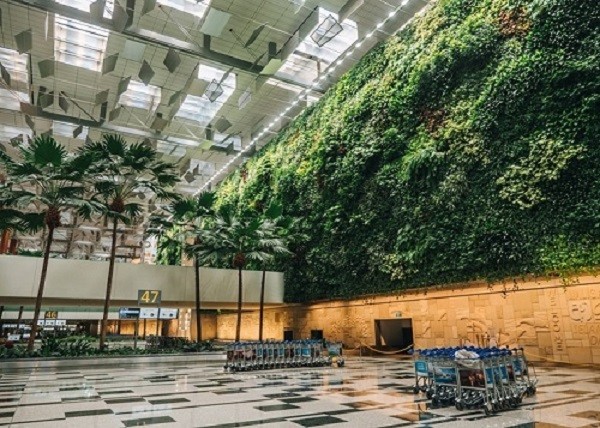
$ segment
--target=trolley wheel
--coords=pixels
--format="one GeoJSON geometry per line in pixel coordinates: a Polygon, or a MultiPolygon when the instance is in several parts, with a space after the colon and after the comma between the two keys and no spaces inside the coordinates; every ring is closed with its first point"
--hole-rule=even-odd
{"type": "Polygon", "coordinates": [[[530,386],[528,389],[528,396],[532,396],[535,395],[536,391],[536,387],[534,386],[530,386]]]}
{"type": "Polygon", "coordinates": [[[429,388],[426,392],[426,396],[428,399],[432,399],[433,395],[433,391],[430,389],[429,388]]]}
{"type": "Polygon", "coordinates": [[[465,410],[464,409],[464,405],[460,402],[456,401],[458,402],[455,402],[455,408],[459,411],[465,410]]]}
{"type": "Polygon", "coordinates": [[[440,405],[439,401],[437,397],[433,397],[431,403],[433,407],[438,407],[439,403],[440,405]]]}
{"type": "Polygon", "coordinates": [[[420,391],[420,389],[418,385],[415,385],[413,388],[413,392],[414,394],[418,394],[420,391]]]}

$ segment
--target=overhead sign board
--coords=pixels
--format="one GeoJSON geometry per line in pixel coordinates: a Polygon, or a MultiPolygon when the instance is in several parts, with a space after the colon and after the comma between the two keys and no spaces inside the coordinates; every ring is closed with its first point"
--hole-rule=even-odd
{"type": "Polygon", "coordinates": [[[152,305],[159,306],[161,303],[161,290],[146,290],[140,289],[142,290],[138,290],[138,305],[142,306],[143,305],[152,305]]]}
{"type": "Polygon", "coordinates": [[[161,319],[176,319],[178,316],[178,309],[174,308],[160,308],[159,317],[161,319]]]}
{"type": "Polygon", "coordinates": [[[158,308],[142,308],[140,309],[139,318],[142,319],[156,319],[158,318],[159,310],[158,308]]]}
{"type": "Polygon", "coordinates": [[[140,314],[140,308],[133,308],[121,307],[119,311],[119,319],[138,319],[140,314]]]}

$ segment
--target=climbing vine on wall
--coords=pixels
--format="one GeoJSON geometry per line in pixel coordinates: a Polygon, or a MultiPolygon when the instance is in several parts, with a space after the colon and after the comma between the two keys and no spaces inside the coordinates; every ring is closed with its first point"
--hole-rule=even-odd
{"type": "Polygon", "coordinates": [[[600,265],[600,9],[596,0],[441,0],[392,39],[378,46],[344,77],[316,104],[287,127],[239,172],[229,177],[218,191],[218,204],[232,206],[243,212],[260,211],[274,199],[283,203],[287,214],[300,217],[301,229],[310,238],[296,247],[296,255],[286,267],[286,298],[291,301],[338,297],[475,279],[496,279],[522,275],[569,272],[574,273],[600,265]]]}

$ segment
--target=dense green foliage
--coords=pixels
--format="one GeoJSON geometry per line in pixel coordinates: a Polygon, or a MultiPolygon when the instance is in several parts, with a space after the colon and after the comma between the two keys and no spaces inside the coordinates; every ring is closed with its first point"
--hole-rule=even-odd
{"type": "Polygon", "coordinates": [[[309,235],[309,241],[293,249],[297,256],[287,269],[286,299],[296,301],[390,291],[410,287],[477,279],[497,279],[516,275],[570,273],[600,265],[600,10],[597,0],[441,0],[391,40],[377,47],[330,89],[323,99],[291,124],[240,171],[228,178],[218,191],[218,205],[233,206],[242,211],[261,211],[274,200],[283,204],[286,214],[302,218],[301,231],[309,235]]]}
{"type": "Polygon", "coordinates": [[[108,349],[99,350],[95,339],[87,336],[54,337],[50,336],[42,339],[42,347],[30,352],[24,346],[10,342],[0,345],[0,359],[55,357],[67,358],[72,357],[98,357],[146,355],[212,351],[214,346],[211,341],[194,342],[182,337],[158,337],[152,336],[147,338],[145,346],[141,345],[138,349],[128,346],[114,346],[110,344],[108,349]]]}

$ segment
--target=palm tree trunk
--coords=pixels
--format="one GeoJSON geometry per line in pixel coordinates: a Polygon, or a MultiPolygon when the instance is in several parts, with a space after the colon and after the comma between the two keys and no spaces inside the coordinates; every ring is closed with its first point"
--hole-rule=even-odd
{"type": "Polygon", "coordinates": [[[99,349],[103,351],[106,337],[109,306],[113,283],[114,269],[116,249],[117,227],[118,221],[116,216],[113,221],[112,236],[112,244],[110,257],[109,262],[109,267],[106,291],[106,294],[103,312],[103,316],[101,326],[101,331],[99,349]]]}
{"type": "Polygon", "coordinates": [[[238,269],[238,296],[237,315],[236,332],[235,341],[238,342],[240,341],[241,326],[242,310],[242,269],[240,266],[238,269]]]}
{"type": "Polygon", "coordinates": [[[198,257],[194,257],[195,280],[196,296],[196,318],[197,338],[197,342],[200,342],[202,339],[202,333],[201,312],[200,301],[200,277],[198,257]]]}
{"type": "Polygon", "coordinates": [[[263,269],[262,273],[261,288],[260,294],[259,313],[259,341],[263,341],[263,331],[264,309],[264,301],[265,285],[266,269],[263,269]]]}
{"type": "Polygon", "coordinates": [[[74,216],[73,224],[72,226],[70,236],[67,241],[66,249],[64,255],[65,253],[65,259],[68,259],[70,255],[72,249],[74,238],[78,224],[78,216],[76,212],[75,211],[74,216]]]}
{"type": "Polygon", "coordinates": [[[27,348],[29,352],[33,351],[34,347],[36,332],[42,300],[47,274],[50,251],[53,239],[54,227],[49,227],[44,254],[41,274],[32,322],[30,335],[27,348]]]}

